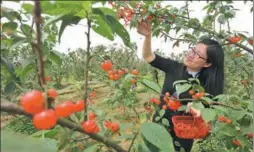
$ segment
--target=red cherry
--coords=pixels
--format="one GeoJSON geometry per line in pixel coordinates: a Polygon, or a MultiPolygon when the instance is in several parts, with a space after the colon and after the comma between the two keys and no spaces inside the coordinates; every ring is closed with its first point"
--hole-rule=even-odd
{"type": "Polygon", "coordinates": [[[65,102],[55,106],[56,115],[59,117],[66,117],[70,116],[73,111],[74,113],[74,106],[73,102],[69,101],[67,101],[65,102]]]}
{"type": "Polygon", "coordinates": [[[109,129],[111,128],[111,121],[107,120],[104,122],[104,126],[109,129]]]}
{"type": "Polygon", "coordinates": [[[114,132],[118,131],[119,129],[119,124],[115,122],[111,123],[111,131],[114,132]]]}
{"type": "Polygon", "coordinates": [[[35,127],[36,128],[41,130],[44,129],[49,129],[55,126],[57,122],[57,117],[55,111],[51,109],[47,110],[41,112],[34,115],[33,119],[33,123],[35,127]]]}
{"type": "Polygon", "coordinates": [[[136,83],[136,79],[131,79],[131,83],[134,84],[136,83]]]}
{"type": "Polygon", "coordinates": [[[114,74],[113,76],[113,80],[118,80],[120,77],[120,75],[118,74],[114,74]]]}
{"type": "Polygon", "coordinates": [[[89,120],[94,120],[96,116],[95,115],[93,112],[89,114],[89,120]]]}
{"type": "Polygon", "coordinates": [[[57,96],[59,94],[55,91],[57,90],[52,89],[48,89],[47,93],[48,91],[48,97],[54,98],[54,100],[57,96]]]}
{"type": "Polygon", "coordinates": [[[112,64],[110,60],[108,60],[104,61],[101,65],[101,67],[104,71],[108,71],[112,69],[112,64]]]}
{"type": "Polygon", "coordinates": [[[132,70],[131,74],[132,73],[134,75],[138,75],[138,72],[136,69],[132,70]]]}
{"type": "Polygon", "coordinates": [[[95,121],[91,120],[89,120],[85,121],[82,125],[83,129],[86,133],[92,134],[90,133],[95,133],[99,132],[99,129],[95,121]]]}
{"type": "Polygon", "coordinates": [[[73,111],[76,112],[81,112],[86,106],[85,105],[85,101],[83,100],[79,100],[75,103],[77,104],[74,104],[74,106],[73,111]]]}
{"type": "Polygon", "coordinates": [[[44,102],[45,104],[43,93],[41,91],[35,90],[31,90],[33,91],[28,92],[24,95],[21,98],[21,105],[26,113],[33,114],[35,114],[40,112],[44,110],[44,102]]]}

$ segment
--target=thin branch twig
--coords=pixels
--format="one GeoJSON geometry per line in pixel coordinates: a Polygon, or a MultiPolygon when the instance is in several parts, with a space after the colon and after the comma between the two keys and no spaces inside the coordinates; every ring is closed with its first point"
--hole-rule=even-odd
{"type": "Polygon", "coordinates": [[[133,138],[129,148],[128,151],[129,152],[130,152],[136,138],[138,134],[138,133],[139,132],[135,133],[134,138],[133,138]]]}
{"type": "Polygon", "coordinates": [[[166,36],[172,40],[186,41],[189,42],[191,40],[186,39],[174,38],[172,37],[168,34],[163,31],[161,31],[162,34],[166,36]]]}
{"type": "Polygon", "coordinates": [[[84,115],[84,120],[85,122],[88,118],[87,112],[88,106],[88,101],[87,103],[88,95],[88,77],[89,71],[88,67],[89,69],[90,53],[90,45],[91,43],[90,38],[91,22],[91,21],[88,16],[88,12],[86,12],[87,16],[87,29],[88,31],[86,32],[87,40],[87,47],[85,67],[84,74],[85,81],[84,88],[84,99],[86,107],[84,109],[85,117],[84,115]]]}

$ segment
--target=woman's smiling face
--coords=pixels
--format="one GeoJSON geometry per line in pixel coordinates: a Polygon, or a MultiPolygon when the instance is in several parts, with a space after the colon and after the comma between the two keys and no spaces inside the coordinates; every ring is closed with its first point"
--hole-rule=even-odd
{"type": "Polygon", "coordinates": [[[211,64],[207,62],[207,46],[205,44],[199,43],[194,47],[190,48],[189,52],[187,54],[184,59],[184,63],[188,70],[191,71],[195,71],[197,72],[201,70],[202,68],[211,66],[211,64]]]}

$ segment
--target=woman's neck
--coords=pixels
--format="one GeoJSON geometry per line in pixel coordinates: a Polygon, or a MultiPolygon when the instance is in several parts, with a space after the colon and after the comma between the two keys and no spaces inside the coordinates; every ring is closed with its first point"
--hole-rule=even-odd
{"type": "Polygon", "coordinates": [[[191,69],[187,67],[187,71],[190,72],[200,72],[201,69],[191,69]]]}

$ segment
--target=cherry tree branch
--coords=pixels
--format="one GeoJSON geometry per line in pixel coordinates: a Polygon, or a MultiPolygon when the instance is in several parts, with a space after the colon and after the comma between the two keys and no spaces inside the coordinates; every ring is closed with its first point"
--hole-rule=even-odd
{"type": "MultiPolygon", "coordinates": [[[[236,108],[232,106],[218,102],[214,101],[208,103],[211,105],[218,105],[222,106],[236,110],[241,110],[243,109],[236,108]]],[[[179,101],[195,101],[195,99],[190,99],[184,98],[186,99],[176,99],[179,101]]]]}
{"type": "Polygon", "coordinates": [[[36,53],[38,60],[37,58],[38,73],[38,77],[40,86],[44,89],[46,84],[45,80],[44,79],[44,70],[43,53],[41,47],[41,32],[40,28],[41,22],[41,10],[40,1],[34,0],[33,20],[35,24],[36,28],[36,42],[32,42],[33,49],[34,48],[36,48],[36,53]]]}
{"type": "Polygon", "coordinates": [[[87,16],[87,32],[85,33],[87,38],[87,43],[86,58],[85,64],[84,75],[85,80],[84,89],[84,100],[86,107],[84,109],[85,116],[84,117],[84,121],[88,120],[87,119],[87,112],[88,106],[87,102],[88,96],[88,79],[89,69],[90,53],[90,45],[91,43],[90,38],[91,22],[91,21],[88,16],[88,12],[86,12],[87,16]]]}
{"type": "MultiPolygon", "coordinates": [[[[1,112],[5,112],[22,115],[26,116],[30,118],[32,118],[32,115],[25,113],[22,108],[15,104],[10,102],[3,99],[1,99],[1,112]]],[[[114,141],[107,139],[97,134],[87,134],[90,138],[102,143],[109,147],[112,147],[115,151],[120,152],[128,152],[125,150],[114,141]]],[[[77,131],[81,133],[86,134],[83,129],[81,125],[79,125],[68,120],[67,119],[59,118],[57,122],[57,123],[63,127],[66,127],[72,130],[77,131]]]]}
{"type": "Polygon", "coordinates": [[[186,41],[189,42],[191,40],[186,39],[174,38],[170,36],[170,35],[163,31],[161,31],[162,34],[166,36],[172,40],[186,41]]]}
{"type": "MultiPolygon", "coordinates": [[[[215,35],[224,39],[228,41],[229,43],[230,41],[230,39],[225,37],[225,36],[222,35],[214,31],[200,27],[199,29],[208,33],[215,35]]],[[[252,54],[253,54],[253,50],[249,48],[248,47],[243,45],[239,43],[235,43],[233,44],[239,47],[252,54]]]]}

